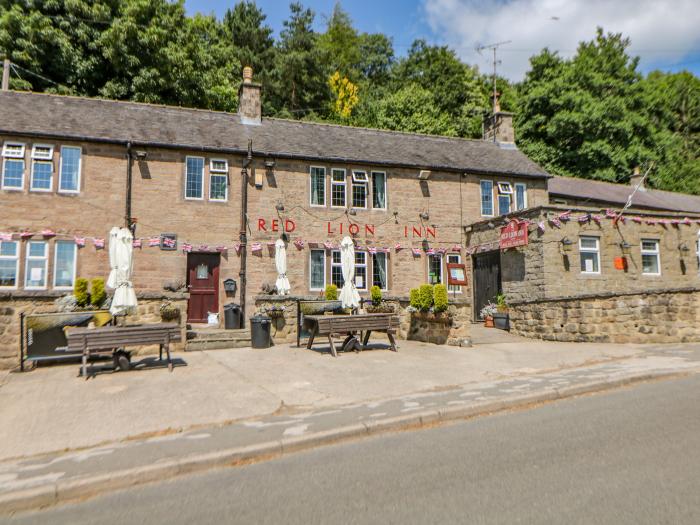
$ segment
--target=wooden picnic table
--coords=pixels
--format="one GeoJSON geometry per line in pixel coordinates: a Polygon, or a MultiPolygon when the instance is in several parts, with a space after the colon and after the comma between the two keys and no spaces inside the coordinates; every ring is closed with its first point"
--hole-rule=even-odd
{"type": "Polygon", "coordinates": [[[158,323],[151,324],[120,326],[108,326],[93,328],[69,328],[66,332],[68,351],[82,352],[82,362],[81,373],[83,377],[87,377],[87,360],[91,354],[109,353],[113,354],[122,348],[130,346],[138,346],[156,344],[160,345],[159,358],[162,362],[163,349],[167,353],[168,369],[172,372],[173,367],[169,347],[171,342],[181,341],[181,333],[180,326],[175,323],[158,323]]]}
{"type": "Polygon", "coordinates": [[[371,332],[375,331],[387,333],[391,350],[397,352],[394,336],[399,325],[399,319],[397,315],[390,313],[372,313],[370,314],[340,315],[304,315],[304,323],[310,332],[310,336],[307,345],[307,349],[311,348],[316,336],[327,336],[333,357],[338,357],[332,337],[346,335],[343,348],[359,333],[364,332],[364,337],[360,346],[359,341],[353,346],[357,350],[358,344],[363,350],[368,342],[371,332]]]}

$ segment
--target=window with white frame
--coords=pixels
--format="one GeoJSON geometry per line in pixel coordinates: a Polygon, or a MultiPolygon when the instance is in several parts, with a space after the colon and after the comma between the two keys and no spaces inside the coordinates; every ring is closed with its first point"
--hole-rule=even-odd
{"type": "Polygon", "coordinates": [[[367,197],[369,180],[366,172],[362,171],[352,171],[352,207],[357,208],[367,208],[367,197]]]}
{"type": "Polygon", "coordinates": [[[80,192],[81,162],[81,157],[82,151],[80,147],[64,146],[61,149],[59,180],[58,192],[75,193],[80,192]]]}
{"type": "Polygon", "coordinates": [[[16,288],[18,283],[19,269],[19,243],[16,241],[0,241],[0,288],[16,288]]]}
{"type": "Polygon", "coordinates": [[[347,188],[346,171],[343,169],[332,169],[331,180],[331,206],[336,207],[345,208],[347,200],[347,188]]]}
{"type": "Polygon", "coordinates": [[[642,274],[649,275],[660,275],[660,258],[659,241],[654,239],[642,239],[641,242],[642,270],[642,274]]]}
{"type": "Polygon", "coordinates": [[[33,146],[31,155],[32,161],[31,175],[30,190],[35,191],[52,191],[53,161],[53,146],[47,145],[37,145],[33,146]]]}
{"type": "Polygon", "coordinates": [[[498,211],[499,215],[505,215],[510,213],[511,201],[511,195],[507,194],[498,194],[498,211]]]}
{"type": "Polygon", "coordinates": [[[497,185],[499,194],[506,194],[511,195],[513,194],[513,190],[511,184],[507,182],[499,182],[497,185]]]}
{"type": "Polygon", "coordinates": [[[367,290],[367,252],[361,251],[355,251],[355,285],[358,290],[367,290]]]}
{"type": "Polygon", "coordinates": [[[388,253],[376,253],[372,255],[372,266],[373,278],[372,285],[377,286],[382,290],[388,290],[388,253]]]}
{"type": "Polygon", "coordinates": [[[494,216],[493,203],[493,181],[485,180],[480,181],[481,203],[481,216],[494,216]]]}
{"type": "Polygon", "coordinates": [[[2,184],[2,189],[23,189],[24,185],[25,157],[25,145],[21,143],[14,143],[6,142],[3,147],[3,161],[2,184]]]}
{"type": "Polygon", "coordinates": [[[599,238],[590,236],[581,236],[579,239],[580,265],[581,269],[581,273],[590,274],[600,274],[600,261],[599,238]]]}
{"type": "Polygon", "coordinates": [[[372,172],[372,181],[373,209],[387,209],[387,177],[385,172],[372,172]]]}
{"type": "Polygon", "coordinates": [[[55,245],[54,270],[54,288],[72,288],[74,284],[76,272],[77,246],[74,241],[56,241],[55,245]]]}
{"type": "Polygon", "coordinates": [[[320,250],[312,249],[310,252],[309,287],[311,291],[320,291],[325,289],[325,278],[326,274],[325,267],[325,256],[326,258],[325,250],[320,250]]]}
{"type": "Polygon", "coordinates": [[[343,286],[344,281],[342,273],[341,251],[331,251],[331,283],[340,288],[343,286]]]}
{"type": "Polygon", "coordinates": [[[527,188],[526,184],[522,183],[515,183],[515,209],[519,211],[527,208],[527,188]]]}
{"type": "Polygon", "coordinates": [[[439,284],[443,282],[443,271],[442,256],[438,254],[434,254],[432,255],[428,255],[428,281],[430,285],[439,284]]]}
{"type": "MultiPolygon", "coordinates": [[[[447,254],[447,264],[457,264],[461,263],[461,254],[447,254]]],[[[463,288],[459,285],[448,285],[448,291],[455,293],[461,293],[463,288]]]]}
{"type": "Polygon", "coordinates": [[[204,158],[200,157],[188,157],[186,159],[185,193],[185,199],[199,200],[203,199],[204,171],[204,158]]]}
{"type": "Polygon", "coordinates": [[[44,241],[28,241],[26,249],[25,286],[28,289],[45,289],[47,285],[48,251],[48,243],[44,241]]]}
{"type": "Polygon", "coordinates": [[[310,169],[310,204],[313,206],[326,206],[326,193],[325,189],[326,185],[326,171],[324,167],[312,167],[310,169]]]}
{"type": "Polygon", "coordinates": [[[210,193],[209,198],[213,201],[226,201],[228,196],[228,161],[221,159],[211,159],[210,164],[210,193]]]}

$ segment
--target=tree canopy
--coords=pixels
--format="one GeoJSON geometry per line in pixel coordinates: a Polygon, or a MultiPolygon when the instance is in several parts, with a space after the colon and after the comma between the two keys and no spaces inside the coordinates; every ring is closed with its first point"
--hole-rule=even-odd
{"type": "MultiPolygon", "coordinates": [[[[391,38],[381,33],[361,33],[338,1],[320,31],[315,30],[316,13],[294,1],[279,36],[275,38],[264,13],[252,0],[239,0],[219,19],[212,15],[187,15],[183,0],[0,0],[0,54],[9,58],[16,67],[11,77],[11,88],[235,111],[242,67],[250,64],[263,87],[263,114],[270,116],[319,120],[402,131],[480,138],[483,118],[491,109],[492,78],[461,60],[453,49],[417,39],[403,56],[396,56],[391,38]]],[[[497,83],[502,109],[515,112],[517,146],[553,174],[625,182],[635,166],[654,163],[649,182],[654,187],[700,194],[700,79],[689,72],[640,74],[637,59],[629,54],[630,41],[621,34],[605,33],[601,27],[592,40],[580,43],[575,54],[568,59],[546,48],[530,59],[530,67],[523,81],[515,84],[499,76],[497,83]]]]}

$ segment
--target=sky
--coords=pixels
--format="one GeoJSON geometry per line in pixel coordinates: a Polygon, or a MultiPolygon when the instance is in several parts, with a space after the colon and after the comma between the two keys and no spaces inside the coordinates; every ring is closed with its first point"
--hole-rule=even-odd
{"type": "MultiPolygon", "coordinates": [[[[640,57],[640,70],[645,73],[651,70],[677,71],[687,69],[700,77],[700,0],[345,0],[340,3],[350,15],[356,28],[363,32],[382,32],[392,37],[396,54],[404,55],[415,38],[423,38],[432,44],[449,45],[465,61],[484,71],[491,71],[492,53],[475,51],[477,46],[509,41],[498,48],[499,74],[515,81],[521,80],[528,68],[528,58],[546,47],[568,57],[574,54],[579,41],[593,39],[597,26],[602,26],[606,32],[620,32],[631,39],[630,54],[640,57]]],[[[257,4],[267,16],[267,21],[277,35],[289,13],[288,0],[256,0],[257,4]]],[[[201,12],[221,16],[237,0],[185,0],[188,13],[201,12]]],[[[312,8],[316,13],[316,29],[322,31],[336,0],[302,0],[303,6],[312,8]]]]}

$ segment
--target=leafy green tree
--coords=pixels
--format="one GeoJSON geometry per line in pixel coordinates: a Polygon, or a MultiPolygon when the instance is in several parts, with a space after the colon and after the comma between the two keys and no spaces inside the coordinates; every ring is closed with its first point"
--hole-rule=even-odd
{"type": "Polygon", "coordinates": [[[457,130],[450,115],[440,110],[434,103],[434,97],[432,93],[417,84],[411,84],[393,93],[389,94],[377,102],[376,111],[374,117],[375,121],[369,124],[384,129],[440,135],[457,136],[457,130]]]}
{"type": "Polygon", "coordinates": [[[328,21],[326,32],[318,36],[318,42],[319,48],[323,54],[326,61],[332,71],[338,71],[342,77],[347,77],[352,81],[357,81],[360,74],[359,70],[360,56],[359,36],[347,12],[343,10],[338,1],[328,21]]]}
{"type": "Polygon", "coordinates": [[[315,111],[327,111],[330,101],[330,95],[328,85],[329,70],[321,59],[322,54],[318,45],[318,35],[311,29],[315,15],[311,9],[304,9],[300,3],[295,2],[290,5],[290,18],[284,21],[277,49],[272,85],[272,103],[279,116],[291,116],[299,118],[311,115],[315,111]]]}
{"type": "Polygon", "coordinates": [[[391,39],[385,35],[380,33],[372,34],[364,33],[359,36],[359,49],[360,57],[358,65],[360,73],[365,80],[374,85],[383,85],[387,83],[390,77],[391,69],[395,62],[394,50],[391,39]]]}
{"type": "MultiPolygon", "coordinates": [[[[257,6],[254,1],[243,0],[238,2],[233,8],[226,11],[223,19],[223,23],[234,48],[234,54],[242,67],[251,66],[257,79],[259,77],[264,84],[269,77],[274,64],[274,41],[271,28],[265,24],[266,16],[257,6]]],[[[238,71],[239,77],[242,72],[238,71]]]]}
{"type": "Polygon", "coordinates": [[[630,57],[626,51],[630,42],[619,34],[606,34],[599,28],[594,41],[580,43],[576,55],[570,60],[563,60],[556,54],[546,50],[531,59],[531,69],[521,87],[519,112],[516,116],[517,134],[516,139],[521,149],[554,174],[618,181],[629,174],[634,166],[658,157],[654,143],[654,130],[645,112],[644,95],[641,84],[642,76],[636,71],[638,59],[630,57]]]}

